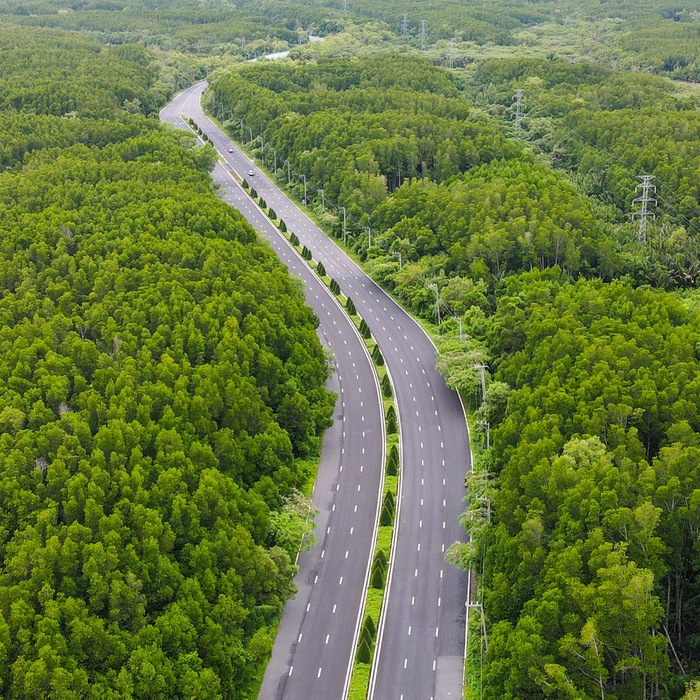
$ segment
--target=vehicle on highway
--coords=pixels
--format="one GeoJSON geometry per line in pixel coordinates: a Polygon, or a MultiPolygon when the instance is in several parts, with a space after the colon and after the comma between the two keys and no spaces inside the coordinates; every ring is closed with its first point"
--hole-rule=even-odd
{"type": "Polygon", "coordinates": [[[228,153],[230,154],[234,153],[234,149],[232,148],[228,148],[228,153]]]}
{"type": "Polygon", "coordinates": [[[255,172],[253,170],[249,170],[247,173],[247,175],[251,177],[254,176],[255,176],[255,172]]]}

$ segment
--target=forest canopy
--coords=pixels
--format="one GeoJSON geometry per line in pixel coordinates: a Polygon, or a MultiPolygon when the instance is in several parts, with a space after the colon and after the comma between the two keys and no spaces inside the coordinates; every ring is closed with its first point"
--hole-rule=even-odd
{"type": "Polygon", "coordinates": [[[275,625],[291,589],[295,544],[278,538],[270,521],[309,480],[334,400],[324,387],[328,369],[315,329],[317,321],[276,257],[236,212],[216,198],[208,175],[214,152],[127,109],[135,98],[150,112],[161,98],[150,90],[155,76],[146,52],[138,47],[108,50],[91,40],[42,30],[21,30],[4,40],[0,87],[4,107],[2,164],[8,169],[0,177],[0,695],[9,698],[230,698],[252,690],[271,648],[275,625]],[[122,75],[116,85],[107,75],[122,75]]]}

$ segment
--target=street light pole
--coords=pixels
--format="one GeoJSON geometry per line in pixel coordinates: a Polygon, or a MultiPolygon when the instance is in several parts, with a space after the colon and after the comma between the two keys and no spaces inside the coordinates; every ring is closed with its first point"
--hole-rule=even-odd
{"type": "Polygon", "coordinates": [[[347,246],[347,238],[346,217],[346,209],[343,205],[342,209],[343,211],[343,240],[344,246],[347,246]]]}
{"type": "Polygon", "coordinates": [[[371,228],[372,227],[368,226],[364,228],[366,228],[368,235],[368,248],[371,248],[371,228]]]}
{"type": "Polygon", "coordinates": [[[403,262],[402,259],[402,255],[400,251],[391,251],[392,255],[396,257],[398,257],[400,268],[401,270],[403,262]]]}
{"type": "Polygon", "coordinates": [[[322,211],[326,210],[325,209],[325,204],[324,191],[323,189],[319,189],[320,195],[321,193],[321,197],[322,203],[321,201],[322,207],[322,211]]]}
{"type": "Polygon", "coordinates": [[[303,175],[304,187],[304,202],[303,202],[306,206],[307,202],[307,179],[305,174],[303,175]]]}
{"type": "Polygon", "coordinates": [[[441,325],[441,317],[440,306],[439,289],[437,283],[432,283],[427,286],[436,294],[436,308],[438,323],[438,325],[441,325]]]}
{"type": "Polygon", "coordinates": [[[248,129],[250,137],[250,143],[252,146],[253,140],[254,142],[252,128],[248,126],[248,129]]]}

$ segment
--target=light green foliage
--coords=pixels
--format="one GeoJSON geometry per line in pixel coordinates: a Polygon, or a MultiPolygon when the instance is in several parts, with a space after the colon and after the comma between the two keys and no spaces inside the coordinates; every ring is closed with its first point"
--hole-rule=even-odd
{"type": "Polygon", "coordinates": [[[301,492],[294,490],[292,494],[284,499],[283,506],[277,511],[271,512],[269,516],[270,524],[270,530],[274,537],[276,543],[284,549],[289,555],[292,560],[298,551],[311,549],[317,541],[314,533],[315,525],[315,517],[318,511],[309,500],[301,492]]]}

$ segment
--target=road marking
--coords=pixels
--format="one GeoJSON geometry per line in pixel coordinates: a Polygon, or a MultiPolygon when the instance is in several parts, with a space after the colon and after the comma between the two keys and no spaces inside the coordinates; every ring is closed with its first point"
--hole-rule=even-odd
{"type": "Polygon", "coordinates": [[[343,580],[343,576],[341,576],[339,580],[339,586],[342,586],[343,580]]]}
{"type": "Polygon", "coordinates": [[[322,668],[320,667],[319,667],[317,675],[317,678],[320,678],[322,672],[322,668]]]}
{"type": "Polygon", "coordinates": [[[298,642],[296,643],[300,643],[302,639],[303,633],[300,633],[298,637],[298,642]]]}
{"type": "Polygon", "coordinates": [[[408,636],[411,636],[411,632],[412,628],[409,624],[408,631],[408,636]]]}
{"type": "MultiPolygon", "coordinates": [[[[405,657],[404,665],[404,669],[408,668],[407,667],[407,663],[408,659],[406,658],[405,657]]],[[[403,698],[403,694],[401,697],[403,698]]]]}
{"type": "Polygon", "coordinates": [[[415,604],[415,596],[412,596],[412,598],[411,605],[414,606],[415,604]]]}
{"type": "Polygon", "coordinates": [[[330,636],[328,633],[325,640],[325,641],[326,646],[329,642],[329,638],[330,636]]]}
{"type": "Polygon", "coordinates": [[[324,558],[325,554],[325,549],[323,549],[321,553],[320,558],[324,558]]]}
{"type": "Polygon", "coordinates": [[[308,612],[310,608],[310,603],[311,602],[307,603],[306,611],[308,612]]]}
{"type": "Polygon", "coordinates": [[[333,605],[332,614],[335,614],[336,613],[337,605],[338,604],[335,604],[333,605]]]}
{"type": "Polygon", "coordinates": [[[347,559],[349,555],[349,551],[347,550],[346,549],[345,558],[346,559],[347,559]]]}
{"type": "Polygon", "coordinates": [[[438,607],[441,607],[441,597],[438,597],[438,607]]]}

